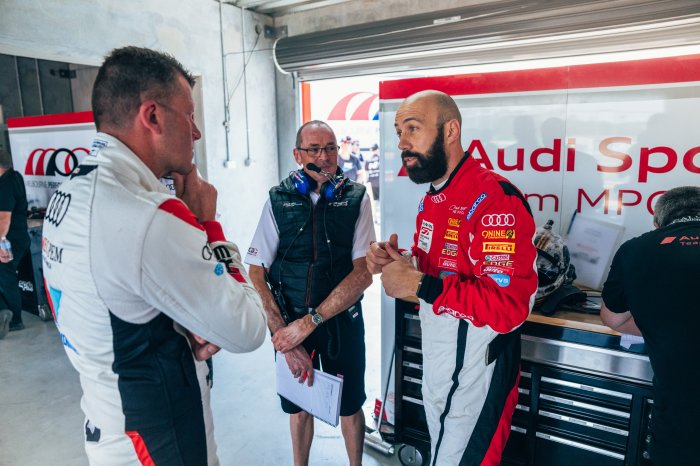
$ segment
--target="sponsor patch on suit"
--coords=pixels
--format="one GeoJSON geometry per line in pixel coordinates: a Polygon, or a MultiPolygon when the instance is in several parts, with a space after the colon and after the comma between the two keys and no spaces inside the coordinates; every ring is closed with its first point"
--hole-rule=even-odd
{"type": "Polygon", "coordinates": [[[515,253],[515,243],[507,242],[484,242],[482,246],[482,252],[488,252],[511,253],[515,253]]]}
{"type": "Polygon", "coordinates": [[[418,240],[417,244],[419,249],[423,250],[424,252],[428,253],[430,249],[434,229],[434,225],[426,220],[422,220],[422,223],[420,228],[418,240]]]}

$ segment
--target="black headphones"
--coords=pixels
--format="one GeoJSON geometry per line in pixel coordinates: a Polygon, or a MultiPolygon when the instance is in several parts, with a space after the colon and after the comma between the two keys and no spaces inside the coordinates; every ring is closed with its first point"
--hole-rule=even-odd
{"type": "MultiPolygon", "coordinates": [[[[336,201],[341,198],[346,184],[347,178],[344,177],[342,170],[338,167],[335,176],[329,177],[329,181],[323,184],[320,191],[321,197],[328,201],[336,201]]],[[[297,191],[303,195],[309,195],[318,185],[317,181],[310,177],[302,168],[292,173],[292,180],[297,191]]]]}

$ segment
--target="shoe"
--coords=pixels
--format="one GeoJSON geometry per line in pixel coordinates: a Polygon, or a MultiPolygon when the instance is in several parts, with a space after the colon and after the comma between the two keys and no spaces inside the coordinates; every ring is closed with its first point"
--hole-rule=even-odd
{"type": "Polygon", "coordinates": [[[9,331],[9,324],[12,318],[13,313],[9,310],[0,310],[0,339],[5,337],[9,331]]]}
{"type": "Polygon", "coordinates": [[[26,327],[24,325],[21,321],[17,323],[10,323],[9,328],[9,330],[10,332],[22,330],[26,327]]]}

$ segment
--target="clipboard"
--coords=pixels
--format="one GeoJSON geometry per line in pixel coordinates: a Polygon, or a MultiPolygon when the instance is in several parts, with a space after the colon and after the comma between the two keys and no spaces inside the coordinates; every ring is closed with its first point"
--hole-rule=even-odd
{"type": "Polygon", "coordinates": [[[625,228],[624,226],[584,215],[577,215],[572,220],[566,240],[570,254],[570,259],[575,268],[577,277],[574,283],[582,287],[597,290],[601,290],[608,273],[613,256],[625,228]]]}
{"type": "Polygon", "coordinates": [[[318,370],[314,370],[314,384],[310,387],[306,383],[299,383],[290,370],[283,353],[276,352],[276,387],[277,393],[315,417],[336,428],[339,423],[339,416],[343,383],[343,379],[318,370]]]}

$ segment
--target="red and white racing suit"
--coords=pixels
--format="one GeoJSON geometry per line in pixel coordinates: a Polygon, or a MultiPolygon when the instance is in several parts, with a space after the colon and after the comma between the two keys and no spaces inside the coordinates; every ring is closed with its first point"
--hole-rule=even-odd
{"type": "Polygon", "coordinates": [[[533,306],[537,284],[536,250],[533,244],[535,225],[527,202],[519,190],[504,178],[484,168],[467,154],[445,184],[437,192],[433,187],[420,202],[412,251],[419,269],[425,274],[418,291],[422,334],[423,368],[422,392],[431,440],[431,464],[450,465],[498,464],[510,431],[511,419],[517,403],[520,353],[520,332],[516,331],[528,316],[533,306]]]}
{"type": "Polygon", "coordinates": [[[86,415],[85,446],[90,464],[104,466],[161,465],[218,466],[210,402],[209,370],[204,362],[195,360],[182,327],[229,352],[251,352],[263,343],[267,328],[261,300],[245,271],[236,245],[226,240],[218,221],[199,223],[187,206],[170,194],[138,156],[117,138],[98,132],[93,145],[93,157],[88,157],[52,197],[47,209],[42,242],[45,280],[55,321],[70,362],[79,373],[83,394],[80,406],[86,415]]]}

